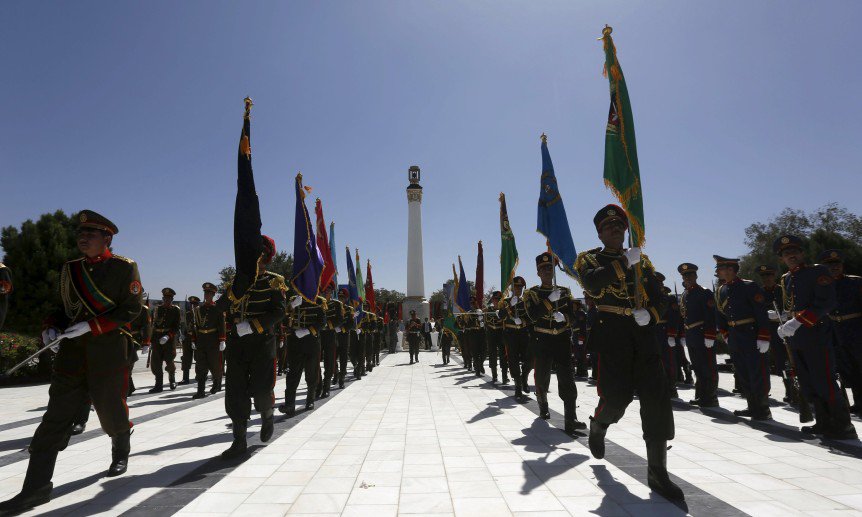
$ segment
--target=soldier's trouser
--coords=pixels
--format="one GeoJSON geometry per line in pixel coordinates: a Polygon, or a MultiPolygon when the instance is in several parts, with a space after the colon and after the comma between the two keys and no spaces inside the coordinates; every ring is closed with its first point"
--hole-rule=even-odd
{"type": "Polygon", "coordinates": [[[464,365],[468,370],[472,370],[473,366],[472,357],[472,346],[469,339],[469,331],[462,331],[460,335],[459,341],[461,354],[464,361],[464,365]]]}
{"type": "Polygon", "coordinates": [[[673,348],[675,348],[677,370],[677,374],[682,377],[683,373],[683,367],[686,365],[691,365],[688,358],[686,356],[685,347],[682,346],[679,339],[677,339],[677,346],[673,348]]]}
{"type": "Polygon", "coordinates": [[[322,356],[324,372],[323,375],[323,389],[327,391],[337,370],[337,345],[336,334],[334,330],[325,330],[320,333],[320,338],[322,350],[322,356]]]}
{"type": "Polygon", "coordinates": [[[771,329],[770,349],[769,353],[771,357],[772,370],[774,375],[783,376],[788,357],[787,354],[787,349],[782,339],[777,334],[777,323],[770,323],[771,329]]]}
{"type": "MultiPolygon", "coordinates": [[[[791,342],[793,347],[792,351],[801,392],[815,406],[815,410],[822,409],[815,412],[817,420],[826,419],[822,423],[837,429],[844,429],[850,422],[849,409],[846,400],[840,392],[838,384],[835,378],[835,353],[831,345],[820,343],[812,343],[798,344],[795,335],[791,342]]],[[[809,329],[803,328],[798,329],[797,334],[809,329]]]]}
{"type": "Polygon", "coordinates": [[[502,342],[502,329],[487,329],[485,337],[489,364],[492,374],[493,379],[497,379],[497,370],[499,349],[498,345],[502,342]]]}
{"type": "Polygon", "coordinates": [[[374,337],[373,332],[363,332],[360,337],[364,344],[364,353],[366,364],[366,370],[369,371],[373,370],[374,362],[374,337]]]}
{"type": "Polygon", "coordinates": [[[282,373],[286,370],[287,366],[287,347],[284,345],[277,349],[277,368],[278,372],[282,372],[282,373]]]}
{"type": "Polygon", "coordinates": [[[390,323],[389,334],[389,353],[396,353],[397,351],[398,336],[397,333],[397,324],[393,322],[394,323],[390,323]]]}
{"type": "Polygon", "coordinates": [[[444,364],[448,364],[450,359],[452,339],[448,337],[444,336],[439,338],[440,345],[442,358],[444,364]]]}
{"type": "Polygon", "coordinates": [[[536,388],[536,396],[540,407],[547,407],[548,403],[547,395],[550,385],[551,369],[552,365],[556,364],[556,374],[558,385],[558,394],[568,408],[573,409],[577,396],[577,391],[573,376],[570,335],[566,333],[554,335],[535,333],[532,340],[535,365],[534,380],[536,388]]]}
{"type": "Polygon", "coordinates": [[[173,375],[176,369],[174,361],[176,354],[176,350],[174,340],[170,339],[164,344],[159,344],[158,338],[155,338],[152,345],[150,363],[151,370],[156,379],[156,384],[159,385],[162,383],[163,375],[163,371],[167,371],[169,375],[173,375]]]}
{"type": "Polygon", "coordinates": [[[380,332],[375,332],[374,337],[374,357],[375,365],[379,365],[381,348],[383,344],[383,334],[380,332]]]}
{"type": "Polygon", "coordinates": [[[511,376],[517,384],[528,375],[532,367],[532,359],[530,356],[529,342],[530,338],[528,330],[524,329],[505,329],[503,336],[504,342],[507,350],[506,354],[508,358],[508,365],[511,376]]]}
{"type": "Polygon", "coordinates": [[[342,382],[347,374],[347,365],[349,357],[350,347],[350,333],[343,333],[339,332],[336,337],[337,343],[337,354],[339,366],[339,381],[342,382]]]}
{"type": "Polygon", "coordinates": [[[407,336],[409,356],[411,361],[418,361],[418,354],[420,343],[420,335],[417,333],[408,333],[407,336]]]}
{"type": "Polygon", "coordinates": [[[351,361],[354,367],[354,376],[357,378],[364,374],[365,368],[364,345],[361,339],[361,334],[356,334],[355,332],[351,332],[350,343],[350,353],[351,361]]]}
{"type": "Polygon", "coordinates": [[[285,399],[285,404],[289,407],[295,404],[297,389],[304,371],[307,388],[307,401],[313,401],[319,375],[321,346],[319,337],[310,334],[300,339],[294,338],[288,340],[288,368],[286,376],[285,399]]]}
{"type": "Polygon", "coordinates": [[[578,374],[580,376],[585,375],[588,370],[587,359],[587,353],[585,343],[580,340],[578,336],[573,336],[573,342],[574,356],[578,374]]]}
{"type": "Polygon", "coordinates": [[[486,345],[485,341],[484,330],[480,329],[481,330],[470,330],[465,333],[471,351],[470,354],[472,359],[474,372],[484,372],[485,351],[486,345]]]}
{"type": "Polygon", "coordinates": [[[181,369],[185,372],[189,371],[192,367],[192,363],[195,352],[191,347],[191,341],[189,337],[186,337],[182,344],[181,369]]]}
{"type": "Polygon", "coordinates": [[[665,375],[671,392],[675,389],[677,376],[676,359],[676,345],[672,347],[666,341],[661,345],[662,351],[662,363],[665,375]]]}
{"type": "Polygon", "coordinates": [[[739,375],[740,389],[744,395],[752,400],[765,400],[771,387],[770,383],[769,358],[767,354],[763,354],[758,351],[756,343],[757,334],[754,325],[741,325],[730,329],[728,342],[729,346],[736,350],[735,367],[739,375]]]}
{"type": "Polygon", "coordinates": [[[86,424],[89,420],[92,404],[91,400],[87,397],[86,401],[82,404],[80,408],[78,413],[74,419],[74,424],[86,424]]]}
{"type": "Polygon", "coordinates": [[[685,331],[686,344],[691,360],[692,368],[695,373],[695,398],[699,400],[712,401],[717,398],[718,374],[715,347],[706,348],[705,344],[704,331],[700,326],[685,331]]]}
{"type": "MultiPolygon", "coordinates": [[[[835,350],[837,362],[837,369],[845,386],[857,391],[862,389],[862,319],[857,318],[843,322],[833,323],[835,330],[835,350]]],[[[854,404],[858,404],[862,401],[854,400],[854,404]]]]}
{"type": "Polygon", "coordinates": [[[219,349],[219,339],[214,339],[204,338],[201,336],[196,344],[195,357],[195,373],[199,382],[204,382],[209,372],[211,373],[214,384],[222,378],[222,366],[223,362],[222,353],[219,349]]]}
{"type": "Polygon", "coordinates": [[[271,412],[274,405],[274,388],[276,377],[276,340],[274,336],[252,334],[241,337],[229,336],[225,353],[227,365],[225,380],[225,406],[227,414],[232,421],[247,421],[250,417],[252,399],[256,410],[262,414],[271,412]]]}
{"type": "Polygon", "coordinates": [[[652,325],[639,327],[632,317],[602,312],[595,321],[592,329],[591,342],[597,352],[596,382],[599,401],[593,419],[606,426],[619,421],[637,391],[639,398],[643,433],[645,440],[671,440],[674,436],[674,421],[666,378],[663,374],[659,348],[652,325]]]}
{"type": "Polygon", "coordinates": [[[104,432],[112,437],[128,432],[132,425],[129,419],[125,398],[128,391],[128,375],[126,338],[115,330],[96,337],[89,334],[62,342],[58,353],[54,360],[47,408],[29,446],[30,453],[64,450],[68,444],[72,428],[87,402],[91,400],[104,432]]]}
{"type": "Polygon", "coordinates": [[[509,364],[505,341],[503,336],[504,330],[501,329],[497,343],[497,352],[499,359],[501,374],[504,382],[508,382],[509,372],[509,364]]]}

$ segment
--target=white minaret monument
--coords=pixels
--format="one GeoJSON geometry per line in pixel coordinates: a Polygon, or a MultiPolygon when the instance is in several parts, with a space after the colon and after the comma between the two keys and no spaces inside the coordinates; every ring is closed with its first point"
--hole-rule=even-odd
{"type": "Polygon", "coordinates": [[[410,310],[415,310],[418,318],[424,321],[424,317],[429,317],[429,304],[425,298],[424,281],[422,228],[421,206],[422,202],[422,188],[420,184],[420,168],[414,165],[408,168],[409,185],[406,190],[408,205],[408,219],[407,282],[406,299],[402,306],[402,316],[406,321],[410,316],[410,310]]]}

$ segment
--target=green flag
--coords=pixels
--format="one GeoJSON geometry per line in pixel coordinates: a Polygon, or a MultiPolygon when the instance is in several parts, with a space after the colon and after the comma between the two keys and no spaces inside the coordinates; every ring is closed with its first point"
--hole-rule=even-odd
{"type": "Polygon", "coordinates": [[[356,271],[355,273],[356,277],[357,289],[360,300],[365,301],[365,288],[361,272],[361,266],[360,257],[357,248],[355,252],[356,260],[356,271]]]}
{"type": "Polygon", "coordinates": [[[643,246],[645,238],[645,228],[642,191],[637,154],[635,132],[630,101],[624,77],[617,59],[615,46],[611,37],[612,27],[604,26],[602,39],[605,55],[604,75],[608,77],[610,89],[610,108],[606,130],[604,172],[604,184],[610,188],[628,214],[630,225],[630,235],[633,246],[643,246]]]}
{"type": "Polygon", "coordinates": [[[500,222],[501,238],[502,242],[500,258],[501,270],[501,290],[505,298],[515,275],[515,271],[518,263],[518,254],[513,233],[510,227],[504,193],[501,192],[499,197],[500,205],[500,222]]]}

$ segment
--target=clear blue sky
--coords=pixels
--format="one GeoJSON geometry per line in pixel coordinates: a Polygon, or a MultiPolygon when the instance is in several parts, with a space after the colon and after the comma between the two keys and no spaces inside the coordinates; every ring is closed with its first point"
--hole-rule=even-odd
{"type": "Polygon", "coordinates": [[[711,268],[711,254],[742,255],[744,228],[789,206],[810,210],[832,201],[860,213],[861,74],[859,65],[861,4],[855,1],[601,2],[544,1],[362,2],[2,2],[0,164],[2,183],[0,225],[17,224],[48,211],[90,208],[108,215],[121,227],[114,249],[138,261],[144,285],[151,292],[170,284],[182,295],[195,293],[232,259],[232,215],[243,96],[254,97],[252,148],[264,228],[282,248],[292,249],[293,178],[299,170],[323,202],[327,219],[336,221],[339,267],[344,271],[343,247],[348,244],[372,259],[377,287],[406,288],[406,169],[415,163],[423,169],[426,295],[450,278],[451,264],[461,253],[469,277],[473,277],[477,240],[485,241],[486,285],[499,285],[498,192],[505,191],[521,260],[519,271],[531,284],[536,280],[533,258],[545,246],[535,227],[540,168],[540,133],[546,133],[578,250],[599,245],[590,220],[598,208],[613,200],[601,181],[608,90],[599,35],[604,23],[612,24],[619,58],[631,92],[645,195],[647,252],[672,281],[677,263],[688,260],[711,268]]]}

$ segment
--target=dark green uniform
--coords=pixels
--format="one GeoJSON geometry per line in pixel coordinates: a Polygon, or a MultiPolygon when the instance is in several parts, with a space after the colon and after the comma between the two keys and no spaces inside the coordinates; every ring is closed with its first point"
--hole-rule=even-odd
{"type": "Polygon", "coordinates": [[[338,369],[337,360],[337,340],[336,335],[344,320],[345,311],[344,306],[338,299],[328,299],[327,304],[325,323],[320,333],[321,339],[323,364],[324,370],[321,394],[321,397],[326,398],[329,394],[329,388],[336,375],[338,369]]]}
{"type": "Polygon", "coordinates": [[[504,326],[503,338],[505,345],[509,371],[515,384],[516,398],[521,399],[524,393],[529,393],[529,373],[532,369],[533,363],[530,346],[530,332],[528,327],[529,319],[525,310],[522,291],[521,297],[511,296],[503,300],[498,314],[502,319],[504,326]]]}
{"type": "Polygon", "coordinates": [[[153,330],[151,340],[152,344],[150,366],[155,378],[155,385],[154,390],[161,390],[163,386],[163,370],[168,372],[170,386],[172,390],[176,387],[175,374],[175,369],[176,346],[180,330],[181,318],[181,309],[176,305],[172,304],[168,305],[161,304],[156,307],[153,316],[153,330]]]}
{"type": "Polygon", "coordinates": [[[133,379],[131,374],[134,368],[134,364],[138,361],[139,357],[138,353],[142,347],[150,347],[151,343],[150,338],[152,327],[152,321],[148,307],[143,303],[139,315],[130,323],[131,339],[129,342],[129,353],[128,362],[130,375],[129,376],[129,388],[128,395],[131,395],[135,390],[133,379]]]}
{"type": "Polygon", "coordinates": [[[353,330],[355,327],[355,315],[354,308],[341,302],[344,308],[344,314],[336,335],[337,343],[337,351],[339,367],[338,381],[340,388],[344,388],[344,384],[347,373],[347,364],[350,357],[351,347],[351,339],[355,334],[353,330]]]}
{"type": "Polygon", "coordinates": [[[492,378],[495,383],[498,379],[497,365],[499,357],[502,373],[503,383],[508,383],[508,376],[503,338],[504,322],[497,314],[499,307],[489,303],[484,312],[485,334],[490,369],[492,373],[492,378]]]}
{"type": "Polygon", "coordinates": [[[185,312],[185,329],[181,345],[182,349],[181,366],[183,377],[179,384],[185,385],[190,383],[190,372],[195,352],[192,347],[196,332],[196,326],[197,322],[194,314],[194,310],[199,307],[199,299],[196,297],[190,297],[188,301],[188,308],[185,312]]]}
{"type": "Polygon", "coordinates": [[[420,320],[414,315],[407,323],[405,327],[405,331],[409,348],[410,364],[418,361],[419,342],[420,340],[422,324],[420,320]]]}
{"type": "Polygon", "coordinates": [[[222,368],[223,362],[223,354],[221,350],[221,343],[226,343],[226,328],[224,312],[220,311],[215,303],[204,303],[194,308],[194,315],[193,313],[195,333],[193,337],[193,341],[195,348],[195,369],[198,385],[198,391],[202,392],[208,373],[212,375],[213,383],[210,393],[216,393],[221,390],[223,372],[222,368]]]}
{"type": "Polygon", "coordinates": [[[322,296],[318,296],[313,304],[304,298],[300,305],[289,310],[286,328],[287,337],[286,344],[288,348],[287,356],[288,364],[285,387],[285,401],[280,410],[291,417],[295,413],[296,392],[304,371],[307,388],[306,403],[306,409],[313,409],[316,388],[319,379],[321,343],[320,339],[320,331],[326,324],[327,301],[322,296]],[[297,331],[304,333],[301,337],[297,335],[297,331]]]}
{"type": "Polygon", "coordinates": [[[461,330],[462,354],[466,351],[468,357],[464,360],[466,364],[468,358],[471,360],[470,368],[478,377],[484,373],[484,355],[485,341],[484,332],[480,318],[475,312],[461,314],[456,317],[456,326],[461,330]]]}

